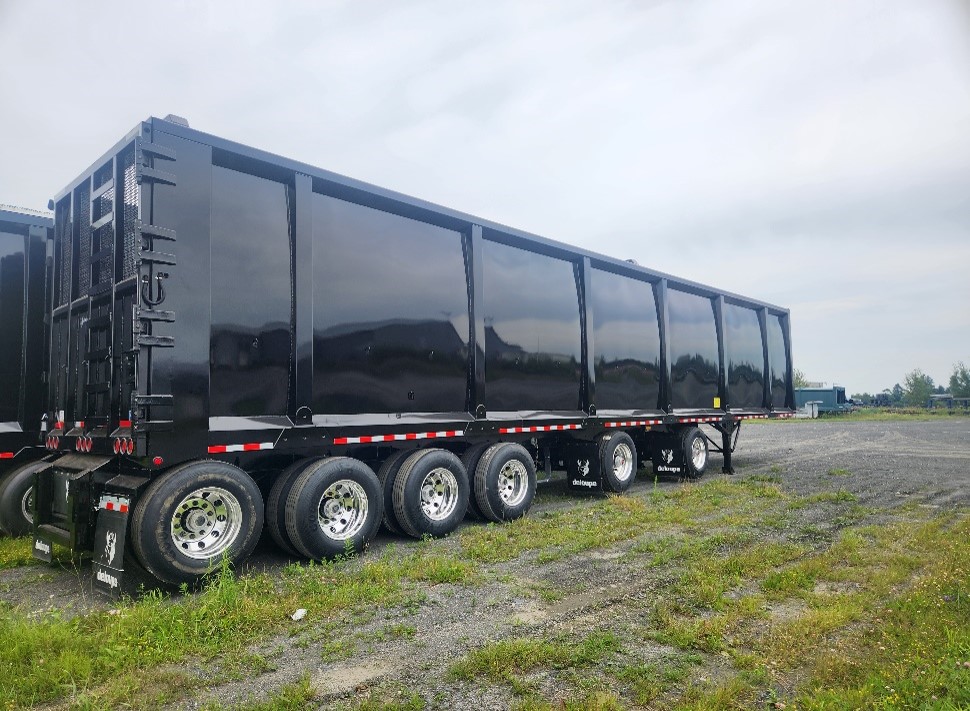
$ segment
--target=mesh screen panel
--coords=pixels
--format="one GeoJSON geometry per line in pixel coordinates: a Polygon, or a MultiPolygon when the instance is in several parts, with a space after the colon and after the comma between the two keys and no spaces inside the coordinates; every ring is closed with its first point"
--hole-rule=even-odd
{"type": "Polygon", "coordinates": [[[70,197],[66,197],[57,205],[56,220],[56,238],[60,248],[56,267],[58,271],[55,281],[58,287],[56,305],[60,306],[70,301],[71,283],[72,241],[70,207],[70,197]]]}
{"type": "Polygon", "coordinates": [[[90,181],[85,181],[75,192],[75,216],[79,237],[79,244],[77,258],[78,288],[78,295],[87,294],[91,284],[90,273],[91,242],[92,238],[90,204],[90,181]]]}
{"type": "Polygon", "coordinates": [[[121,278],[124,279],[136,273],[137,244],[138,233],[136,227],[136,222],[138,215],[139,187],[136,180],[135,157],[134,144],[124,150],[120,157],[123,173],[123,194],[122,221],[123,237],[121,278]]]}

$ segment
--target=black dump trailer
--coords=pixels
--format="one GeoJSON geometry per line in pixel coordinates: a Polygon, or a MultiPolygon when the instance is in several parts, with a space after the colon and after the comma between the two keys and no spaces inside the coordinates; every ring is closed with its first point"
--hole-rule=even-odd
{"type": "Polygon", "coordinates": [[[31,496],[34,473],[50,455],[44,448],[40,430],[46,405],[46,316],[50,309],[48,285],[48,253],[53,235],[53,220],[42,212],[0,205],[0,535],[23,536],[31,531],[32,505],[31,496]]]}
{"type": "Polygon", "coordinates": [[[640,462],[653,460],[654,471],[694,477],[704,472],[710,441],[730,471],[730,454],[742,419],[791,416],[794,409],[788,311],[509,228],[193,130],[176,117],[146,120],[54,198],[55,226],[48,448],[61,453],[36,474],[34,553],[49,557],[52,542],[93,553],[96,582],[104,590],[116,589],[128,558],[169,585],[195,581],[223,557],[239,562],[251,552],[264,527],[280,547],[297,556],[319,559],[362,549],[380,527],[415,537],[447,535],[467,514],[493,521],[513,520],[529,510],[537,481],[563,469],[575,490],[621,492],[631,485],[640,462]]]}

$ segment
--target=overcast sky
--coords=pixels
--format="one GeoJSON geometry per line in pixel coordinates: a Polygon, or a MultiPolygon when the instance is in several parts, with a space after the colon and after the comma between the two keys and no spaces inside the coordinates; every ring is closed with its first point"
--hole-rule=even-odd
{"type": "Polygon", "coordinates": [[[970,3],[939,0],[726,1],[468,2],[47,2],[0,0],[0,203],[39,208],[144,117],[176,113],[198,129],[526,230],[790,308],[795,365],[811,379],[845,384],[850,392],[880,391],[918,366],[944,385],[958,359],[970,363],[970,3]]]}

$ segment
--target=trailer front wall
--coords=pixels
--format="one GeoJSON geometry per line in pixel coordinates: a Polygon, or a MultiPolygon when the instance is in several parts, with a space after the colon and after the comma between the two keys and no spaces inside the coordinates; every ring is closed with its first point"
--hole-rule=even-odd
{"type": "Polygon", "coordinates": [[[461,233],[329,196],[313,194],[313,319],[314,341],[313,413],[335,414],[441,412],[466,412],[469,329],[467,280],[461,233]]]}
{"type": "Polygon", "coordinates": [[[594,347],[595,401],[598,412],[603,414],[613,411],[646,414],[659,412],[660,378],[660,347],[659,324],[653,285],[648,282],[593,268],[589,290],[593,316],[592,330],[594,347]]]}

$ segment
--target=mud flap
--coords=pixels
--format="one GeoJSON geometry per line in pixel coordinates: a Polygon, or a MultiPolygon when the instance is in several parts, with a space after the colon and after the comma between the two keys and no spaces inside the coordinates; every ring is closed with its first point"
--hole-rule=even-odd
{"type": "Polygon", "coordinates": [[[105,494],[100,499],[94,542],[93,581],[94,588],[100,592],[113,597],[119,597],[123,579],[125,546],[131,501],[128,497],[105,494]]]}
{"type": "Polygon", "coordinates": [[[655,474],[675,474],[681,477],[685,471],[684,454],[678,438],[664,437],[657,440],[652,448],[652,463],[655,474]]]}
{"type": "Polygon", "coordinates": [[[574,443],[567,449],[567,481],[569,488],[575,491],[596,492],[602,492],[602,477],[596,443],[574,443]]]}
{"type": "Polygon", "coordinates": [[[41,535],[35,534],[32,549],[32,554],[34,558],[48,563],[52,563],[52,541],[41,535]]]}

